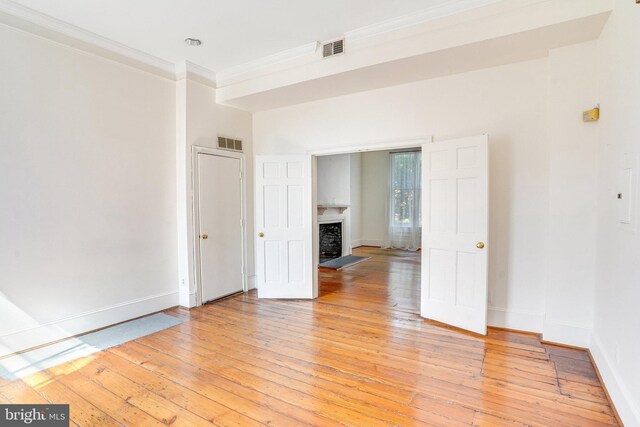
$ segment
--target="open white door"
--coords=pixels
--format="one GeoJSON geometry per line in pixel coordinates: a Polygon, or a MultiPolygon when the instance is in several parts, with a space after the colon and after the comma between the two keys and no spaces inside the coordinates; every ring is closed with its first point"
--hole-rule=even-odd
{"type": "Polygon", "coordinates": [[[256,283],[259,298],[315,298],[317,294],[314,278],[312,208],[312,156],[306,155],[286,156],[256,156],[255,216],[256,220],[256,283]]]}
{"type": "Polygon", "coordinates": [[[488,139],[487,135],[423,144],[423,172],[422,185],[423,189],[421,316],[481,334],[486,334],[487,305],[488,221],[488,139]]]}

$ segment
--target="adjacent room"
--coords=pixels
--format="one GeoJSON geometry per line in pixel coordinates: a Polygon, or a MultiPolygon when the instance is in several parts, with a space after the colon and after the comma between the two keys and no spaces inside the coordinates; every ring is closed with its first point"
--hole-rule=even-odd
{"type": "Polygon", "coordinates": [[[367,303],[374,309],[385,307],[420,314],[420,272],[421,224],[421,149],[416,147],[397,151],[381,150],[332,155],[318,156],[316,177],[320,283],[319,293],[340,301],[345,304],[354,303],[360,304],[367,303]]]}
{"type": "Polygon", "coordinates": [[[0,0],[0,361],[0,425],[157,426],[640,426],[640,313],[640,228],[640,3],[636,0],[333,0],[154,1],[0,0]]]}

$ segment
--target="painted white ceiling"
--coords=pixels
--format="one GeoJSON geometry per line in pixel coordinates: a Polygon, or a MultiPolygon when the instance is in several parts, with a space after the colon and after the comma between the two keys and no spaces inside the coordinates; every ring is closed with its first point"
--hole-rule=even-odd
{"type": "Polygon", "coordinates": [[[22,5],[128,46],[175,63],[186,60],[217,71],[312,42],[333,39],[348,31],[440,5],[465,1],[456,0],[208,0],[12,0],[22,5]],[[187,36],[203,40],[203,45],[197,48],[187,46],[183,41],[187,36]]]}

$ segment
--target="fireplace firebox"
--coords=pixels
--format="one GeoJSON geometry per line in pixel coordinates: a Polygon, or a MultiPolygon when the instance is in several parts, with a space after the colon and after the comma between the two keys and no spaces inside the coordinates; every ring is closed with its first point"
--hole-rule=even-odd
{"type": "Polygon", "coordinates": [[[320,263],[333,259],[338,258],[342,256],[342,222],[332,222],[328,223],[319,223],[319,257],[320,263]]]}

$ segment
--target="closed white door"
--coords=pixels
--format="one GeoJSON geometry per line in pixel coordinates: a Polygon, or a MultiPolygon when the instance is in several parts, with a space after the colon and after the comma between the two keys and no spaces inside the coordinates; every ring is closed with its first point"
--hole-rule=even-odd
{"type": "Polygon", "coordinates": [[[423,145],[423,208],[421,316],[481,334],[486,334],[487,303],[488,223],[488,139],[486,135],[432,143],[423,145]]]}
{"type": "Polygon", "coordinates": [[[305,155],[297,156],[256,156],[255,198],[256,264],[256,283],[259,298],[313,298],[318,295],[315,282],[312,240],[313,236],[312,187],[311,183],[312,169],[312,157],[305,155]]]}
{"type": "Polygon", "coordinates": [[[197,158],[198,168],[199,219],[200,227],[199,234],[200,256],[200,275],[202,302],[214,300],[243,290],[243,233],[242,226],[243,214],[242,209],[241,160],[235,158],[199,153],[197,158]]]}

